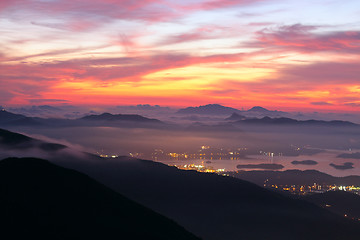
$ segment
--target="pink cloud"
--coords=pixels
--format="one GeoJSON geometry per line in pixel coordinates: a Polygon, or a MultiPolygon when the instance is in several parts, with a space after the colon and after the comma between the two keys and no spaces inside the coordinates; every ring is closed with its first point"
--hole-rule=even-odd
{"type": "Polygon", "coordinates": [[[304,91],[329,91],[330,94],[338,94],[338,97],[343,97],[349,94],[348,90],[346,88],[347,86],[358,85],[360,73],[360,63],[355,63],[323,62],[321,63],[317,63],[306,65],[289,65],[279,69],[276,78],[270,77],[261,81],[261,83],[250,83],[249,87],[251,90],[258,89],[265,92],[266,88],[269,92],[276,94],[289,94],[304,91]]]}
{"type": "MultiPolygon", "coordinates": [[[[202,57],[183,54],[178,56],[174,54],[117,58],[89,59],[81,59],[40,64],[26,64],[0,65],[0,89],[6,89],[7,95],[0,90],[1,98],[4,103],[11,101],[29,101],[33,99],[41,99],[52,87],[60,82],[84,82],[89,81],[98,82],[99,88],[111,87],[113,83],[122,81],[139,86],[146,83],[142,82],[142,77],[153,72],[205,63],[237,62],[248,58],[248,54],[229,54],[213,55],[202,57]]],[[[360,63],[337,63],[329,62],[306,65],[290,65],[279,69],[276,77],[270,76],[258,82],[241,82],[225,79],[209,86],[209,90],[199,91],[199,99],[205,102],[214,98],[223,99],[231,104],[232,99],[241,99],[247,104],[265,104],[269,101],[273,104],[288,104],[295,103],[299,105],[308,102],[308,106],[319,107],[325,107],[350,106],[350,103],[357,103],[360,99],[355,93],[351,93],[347,90],[348,86],[358,85],[358,76],[360,76],[360,63]],[[329,91],[328,98],[311,99],[317,95],[297,95],[303,91],[329,91]]],[[[74,92],[67,92],[63,99],[67,100],[75,98],[74,92]]],[[[161,81],[175,81],[184,80],[170,77],[165,79],[157,79],[161,81]]],[[[60,98],[61,94],[49,97],[55,99],[60,98]]],[[[101,100],[107,101],[107,97],[102,95],[101,100]]]]}
{"type": "Polygon", "coordinates": [[[7,8],[7,7],[14,6],[18,4],[22,4],[25,0],[1,0],[0,3],[0,10],[3,10],[7,8]]]}
{"type": "MultiPolygon", "coordinates": [[[[170,21],[184,14],[174,9],[169,8],[163,0],[144,0],[140,1],[126,0],[66,0],[44,1],[18,0],[0,0],[0,10],[5,17],[13,18],[17,14],[12,14],[22,11],[21,15],[25,18],[31,16],[32,18],[28,20],[37,25],[58,29],[68,30],[73,32],[93,30],[97,27],[105,25],[114,20],[125,20],[151,22],[170,21]],[[57,19],[61,21],[56,23],[50,22],[49,24],[48,19],[57,19]],[[29,12],[32,14],[23,14],[22,12],[29,12]]],[[[19,20],[15,17],[14,19],[19,20]]]]}
{"type": "Polygon", "coordinates": [[[51,99],[41,98],[39,99],[33,98],[29,99],[28,99],[30,103],[35,104],[44,104],[53,103],[51,104],[56,103],[66,103],[69,101],[62,99],[51,99]]]}
{"type": "MultiPolygon", "coordinates": [[[[110,46],[108,45],[102,45],[101,46],[82,48],[80,47],[76,48],[62,49],[45,52],[37,54],[27,55],[16,57],[12,57],[3,55],[2,56],[0,52],[0,60],[12,62],[10,61],[25,61],[28,59],[36,57],[54,57],[54,56],[70,54],[76,53],[80,53],[88,51],[101,49],[110,46]]],[[[21,44],[23,43],[18,43],[21,44]]]]}
{"type": "Polygon", "coordinates": [[[139,20],[149,22],[170,21],[199,10],[214,10],[252,4],[268,0],[213,0],[191,1],[183,3],[180,1],[158,0],[143,0],[139,1],[129,0],[72,0],[40,1],[18,0],[0,0],[0,9],[6,9],[10,11],[16,11],[20,9],[25,9],[29,11],[37,12],[49,17],[60,16],[70,19],[75,29],[86,29],[88,24],[100,22],[104,22],[110,19],[139,20]],[[75,23],[76,18],[80,23],[75,23]]]}
{"type": "Polygon", "coordinates": [[[160,45],[167,44],[174,44],[188,42],[201,40],[210,39],[223,38],[230,34],[224,30],[227,28],[214,25],[210,25],[208,26],[199,27],[189,32],[183,33],[178,34],[170,36],[159,43],[160,45]]]}
{"type": "Polygon", "coordinates": [[[175,44],[179,43],[195,41],[205,39],[212,38],[203,32],[190,32],[192,33],[187,33],[179,34],[171,36],[167,39],[166,40],[161,42],[160,44],[175,44]]]}
{"type": "Polygon", "coordinates": [[[77,77],[82,78],[91,77],[97,79],[101,79],[109,81],[127,78],[125,81],[129,81],[128,77],[133,81],[141,81],[141,77],[148,74],[159,71],[169,69],[188,66],[196,64],[208,63],[240,61],[244,55],[240,53],[238,54],[225,54],[213,55],[201,57],[182,54],[174,55],[176,54],[159,55],[139,57],[118,58],[100,59],[88,61],[72,61],[67,63],[76,66],[82,66],[83,71],[74,75],[77,77]],[[94,64],[99,66],[104,65],[111,65],[115,64],[118,66],[112,67],[97,68],[89,67],[94,64]]]}
{"type": "Polygon", "coordinates": [[[23,2],[23,8],[36,12],[41,12],[41,13],[49,16],[58,15],[76,18],[80,21],[84,19],[103,20],[106,18],[125,19],[134,20],[155,21],[159,21],[174,15],[174,11],[171,11],[166,5],[162,5],[163,1],[153,0],[144,0],[140,1],[126,0],[72,0],[50,1],[25,1],[23,0],[7,1],[3,4],[6,6],[16,6],[16,2],[21,1],[23,2]]]}
{"type": "Polygon", "coordinates": [[[296,24],[295,25],[283,26],[276,29],[272,29],[266,28],[258,32],[257,33],[255,42],[249,44],[249,46],[255,47],[274,48],[278,48],[286,50],[302,52],[333,51],[337,52],[356,53],[360,53],[360,31],[344,31],[320,33],[314,33],[313,30],[317,30],[320,28],[316,26],[311,26],[296,24]]]}
{"type": "Polygon", "coordinates": [[[80,59],[64,61],[34,64],[0,64],[0,78],[1,86],[12,94],[3,95],[3,98],[8,98],[8,101],[16,96],[25,99],[40,98],[42,93],[49,91],[53,86],[60,82],[68,81],[81,82],[90,80],[99,82],[99,87],[107,87],[113,81],[117,82],[122,81],[129,83],[130,82],[141,84],[142,77],[148,74],[158,71],[204,63],[239,61],[243,58],[243,54],[232,54],[212,55],[203,57],[187,55],[169,55],[161,55],[134,57],[111,58],[95,59],[80,59]]]}
{"type": "Polygon", "coordinates": [[[310,85],[327,84],[331,85],[334,84],[359,84],[360,68],[360,63],[356,63],[352,62],[348,63],[344,62],[324,62],[322,63],[318,63],[302,66],[304,65],[288,67],[284,69],[281,73],[284,77],[284,81],[288,81],[285,79],[291,79],[297,82],[300,86],[303,84],[312,84],[310,85]]]}
{"type": "Polygon", "coordinates": [[[286,105],[295,104],[309,107],[314,106],[323,108],[330,107],[339,108],[339,106],[354,106],[360,102],[360,96],[355,92],[350,92],[349,87],[358,86],[360,73],[360,63],[348,63],[327,62],[323,63],[318,63],[307,65],[290,65],[279,68],[276,77],[270,76],[267,78],[260,79],[256,82],[241,82],[224,79],[211,86],[216,91],[210,90],[205,95],[210,95],[214,94],[219,97],[238,99],[243,99],[247,104],[252,101],[256,104],[256,100],[260,105],[261,101],[265,104],[279,104],[286,105]]]}
{"type": "Polygon", "coordinates": [[[255,4],[259,2],[263,2],[268,0],[207,0],[203,1],[200,1],[196,3],[192,3],[191,1],[187,4],[182,6],[183,9],[192,10],[210,10],[228,8],[245,5],[255,4]]]}
{"type": "Polygon", "coordinates": [[[211,0],[203,3],[202,6],[205,9],[214,9],[231,7],[241,5],[246,5],[264,1],[265,0],[211,0]]]}

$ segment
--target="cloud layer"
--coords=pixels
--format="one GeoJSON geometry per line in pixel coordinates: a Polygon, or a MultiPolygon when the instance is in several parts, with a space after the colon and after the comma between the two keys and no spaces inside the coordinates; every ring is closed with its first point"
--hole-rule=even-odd
{"type": "MultiPolygon", "coordinates": [[[[285,1],[264,1],[200,0],[196,1],[158,0],[133,1],[127,0],[50,0],[5,0],[0,2],[0,10],[3,20],[0,24],[0,105],[10,106],[15,105],[61,103],[103,105],[124,105],[145,103],[173,106],[195,105],[216,102],[235,107],[249,107],[253,105],[277,106],[283,109],[315,109],[337,111],[354,111],[360,106],[359,88],[360,30],[354,10],[357,3],[350,1],[336,19],[320,11],[320,6],[314,3],[306,18],[298,13],[297,4],[285,1]]],[[[342,2],[334,0],[328,7],[335,11],[342,2]]]]}

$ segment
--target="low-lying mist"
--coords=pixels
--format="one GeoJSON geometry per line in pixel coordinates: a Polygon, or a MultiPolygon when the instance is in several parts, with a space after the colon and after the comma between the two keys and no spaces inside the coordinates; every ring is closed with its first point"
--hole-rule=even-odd
{"type": "Polygon", "coordinates": [[[230,129],[221,130],[221,128],[209,126],[205,127],[201,126],[197,127],[172,129],[168,128],[161,129],[141,128],[97,127],[78,127],[48,128],[18,127],[9,130],[29,134],[37,138],[42,135],[52,139],[76,145],[78,147],[82,147],[84,151],[95,153],[100,151],[112,154],[127,155],[131,152],[147,152],[156,149],[162,149],[172,152],[184,152],[193,151],[204,145],[220,148],[234,148],[245,147],[250,149],[277,152],[286,151],[291,145],[300,148],[306,146],[312,148],[346,150],[359,148],[360,138],[360,129],[356,128],[332,127],[333,128],[313,127],[269,126],[237,126],[230,129]]]}
{"type": "Polygon", "coordinates": [[[69,148],[52,151],[47,151],[38,147],[25,149],[2,149],[0,157],[38,157],[48,159],[68,159],[75,157],[88,162],[89,156],[85,152],[95,155],[104,155],[133,156],[137,158],[159,161],[169,164],[201,164],[218,169],[224,168],[228,171],[235,171],[238,164],[254,164],[271,163],[284,165],[284,170],[291,169],[314,169],[338,176],[352,175],[360,175],[359,169],[360,165],[358,159],[349,158],[359,151],[360,134],[357,128],[332,127],[296,126],[271,126],[267,125],[223,127],[206,125],[193,125],[184,127],[154,129],[146,128],[94,127],[72,127],[50,128],[18,127],[9,130],[22,133],[31,137],[44,141],[68,146],[69,148]],[[203,146],[210,147],[207,154],[214,152],[214,158],[208,158],[212,161],[203,161],[205,156],[199,157],[200,150],[203,146]],[[328,164],[340,165],[348,162],[354,163],[353,168],[344,170],[335,168],[328,164]],[[316,165],[293,165],[292,161],[310,160],[320,163],[316,165]],[[198,154],[188,159],[170,157],[170,153],[187,154],[198,154]],[[229,152],[238,151],[234,161],[226,161],[230,157],[229,152]],[[350,157],[342,158],[343,153],[350,157]],[[223,152],[229,156],[224,157],[223,152]],[[162,155],[156,155],[159,151],[162,155]]]}

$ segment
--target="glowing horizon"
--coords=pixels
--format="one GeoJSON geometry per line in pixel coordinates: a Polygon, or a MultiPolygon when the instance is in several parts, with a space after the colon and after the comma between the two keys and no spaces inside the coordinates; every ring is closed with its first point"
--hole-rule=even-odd
{"type": "Polygon", "coordinates": [[[324,1],[262,0],[251,1],[213,0],[182,1],[172,0],[148,0],[142,1],[114,0],[4,0],[0,4],[0,105],[68,104],[79,105],[129,105],[146,104],[176,107],[195,106],[216,103],[240,109],[261,106],[271,109],[300,111],[309,110],[341,112],[348,111],[358,111],[360,104],[360,28],[359,14],[360,3],[356,1],[324,1]]]}

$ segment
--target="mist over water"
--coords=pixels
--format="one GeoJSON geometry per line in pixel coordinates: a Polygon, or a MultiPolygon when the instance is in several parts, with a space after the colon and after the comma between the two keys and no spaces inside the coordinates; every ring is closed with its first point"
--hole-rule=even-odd
{"type": "Polygon", "coordinates": [[[359,130],[344,128],[327,128],[315,127],[299,128],[287,126],[278,127],[268,126],[245,127],[241,126],[234,131],[218,129],[211,131],[206,128],[168,128],[162,129],[140,128],[96,127],[37,128],[23,127],[9,130],[25,133],[35,137],[45,136],[46,140],[53,139],[58,142],[64,143],[82,151],[96,154],[123,155],[129,156],[130,153],[145,153],[145,156],[150,156],[155,149],[160,149],[166,152],[184,153],[197,151],[204,145],[216,148],[232,149],[237,148],[246,148],[251,150],[246,157],[236,160],[212,160],[210,164],[200,160],[161,160],[168,164],[202,163],[206,166],[210,166],[214,168],[224,168],[228,171],[238,170],[235,165],[242,164],[275,163],[285,166],[282,170],[291,169],[315,169],[335,176],[360,175],[360,159],[345,159],[336,157],[342,153],[357,152],[360,145],[360,137],[359,130]],[[329,166],[330,163],[341,164],[347,162],[354,162],[353,169],[339,170],[329,166]],[[315,152],[304,151],[298,156],[287,154],[290,148],[315,149],[315,152]],[[295,165],[290,163],[295,160],[312,160],[319,163],[316,165],[295,165]],[[263,156],[258,153],[261,151],[274,153],[274,157],[263,156]],[[278,153],[284,153],[281,157],[278,153]]]}

